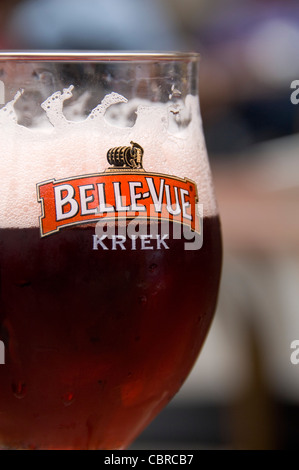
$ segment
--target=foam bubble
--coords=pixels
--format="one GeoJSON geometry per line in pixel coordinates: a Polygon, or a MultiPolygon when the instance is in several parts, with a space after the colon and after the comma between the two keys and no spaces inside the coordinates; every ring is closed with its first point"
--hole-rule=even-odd
{"type": "Polygon", "coordinates": [[[2,137],[0,141],[0,170],[1,178],[0,201],[0,226],[9,228],[38,226],[41,207],[37,200],[36,184],[51,179],[66,178],[105,171],[108,166],[106,156],[108,148],[129,145],[131,141],[138,142],[144,149],[143,164],[145,171],[163,173],[191,179],[197,183],[199,203],[203,205],[204,216],[216,215],[217,211],[201,124],[198,99],[190,95],[175,104],[159,104],[133,100],[128,102],[126,98],[116,93],[108,94],[102,101],[87,117],[83,118],[80,109],[80,101],[68,108],[68,118],[63,108],[64,101],[72,97],[73,85],[52,95],[41,104],[47,119],[40,121],[48,125],[30,128],[19,125],[14,107],[23,92],[18,92],[15,97],[0,110],[0,128],[2,137]]]}

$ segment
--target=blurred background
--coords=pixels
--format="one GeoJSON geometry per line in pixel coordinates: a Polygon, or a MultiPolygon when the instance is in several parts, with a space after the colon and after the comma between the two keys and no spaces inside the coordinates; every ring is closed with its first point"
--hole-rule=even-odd
{"type": "Polygon", "coordinates": [[[135,443],[131,449],[295,449],[299,447],[299,366],[291,363],[291,342],[299,338],[299,105],[291,103],[291,82],[299,79],[299,3],[295,0],[169,0],[2,0],[0,6],[0,49],[192,50],[201,52],[200,89],[201,107],[207,146],[212,168],[223,228],[224,258],[222,280],[216,317],[202,353],[189,378],[177,396],[135,443]]]}

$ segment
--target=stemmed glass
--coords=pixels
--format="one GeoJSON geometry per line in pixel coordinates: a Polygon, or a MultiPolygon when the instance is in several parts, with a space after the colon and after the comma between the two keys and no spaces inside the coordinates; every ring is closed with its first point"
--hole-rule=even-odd
{"type": "Polygon", "coordinates": [[[123,449],[128,447],[178,391],[189,373],[200,351],[212,321],[218,292],[221,264],[221,240],[219,219],[202,129],[198,95],[199,57],[196,53],[2,52],[0,56],[0,176],[0,353],[0,442],[3,449],[123,449]]]}

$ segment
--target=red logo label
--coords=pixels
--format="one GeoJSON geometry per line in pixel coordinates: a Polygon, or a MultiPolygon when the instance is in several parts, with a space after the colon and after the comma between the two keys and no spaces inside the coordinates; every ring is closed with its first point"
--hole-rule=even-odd
{"type": "Polygon", "coordinates": [[[133,171],[128,172],[121,170],[57,180],[54,179],[37,184],[38,199],[42,207],[42,214],[40,218],[40,229],[42,237],[52,234],[66,227],[74,225],[95,223],[101,220],[107,220],[132,219],[136,217],[150,220],[178,222],[187,225],[194,231],[200,232],[199,220],[196,212],[197,192],[195,183],[190,180],[162,174],[133,171]]]}

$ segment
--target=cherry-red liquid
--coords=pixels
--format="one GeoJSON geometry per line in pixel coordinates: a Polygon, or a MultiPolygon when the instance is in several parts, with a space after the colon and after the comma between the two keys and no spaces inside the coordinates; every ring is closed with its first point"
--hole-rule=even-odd
{"type": "Polygon", "coordinates": [[[60,232],[41,239],[38,229],[0,229],[0,338],[5,346],[5,364],[0,365],[0,445],[5,448],[40,449],[115,449],[127,447],[178,391],[193,365],[205,339],[215,310],[221,267],[221,236],[218,216],[203,220],[203,247],[198,250],[185,251],[183,240],[166,240],[169,248],[141,250],[138,244],[136,249],[93,250],[94,227],[65,229],[60,232]]]}

